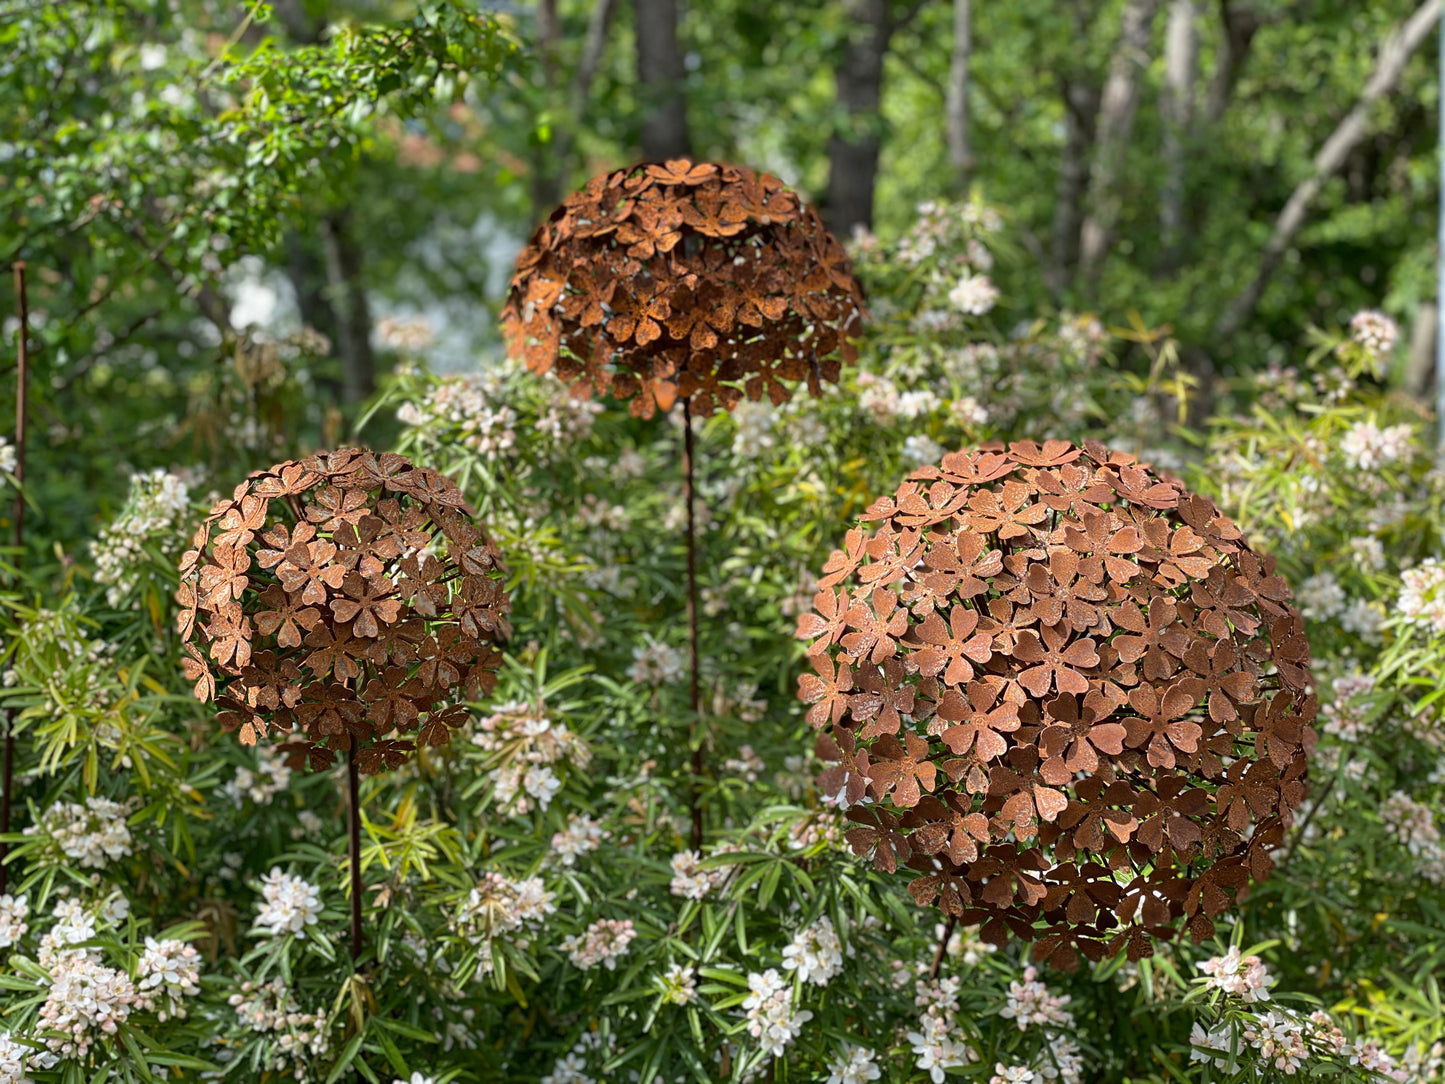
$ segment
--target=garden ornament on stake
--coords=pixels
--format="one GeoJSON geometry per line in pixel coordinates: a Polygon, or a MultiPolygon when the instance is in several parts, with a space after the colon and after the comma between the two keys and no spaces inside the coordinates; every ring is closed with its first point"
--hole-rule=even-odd
{"type": "MultiPolygon", "coordinates": [[[[25,262],[17,260],[14,265],[17,312],[17,386],[14,483],[16,490],[13,507],[14,539],[17,564],[23,557],[25,497],[24,493],[27,435],[27,406],[29,363],[28,343],[29,317],[25,262]]],[[[3,764],[0,768],[0,777],[3,781],[3,792],[0,796],[0,837],[10,832],[14,778],[14,759],[15,745],[13,709],[6,708],[4,721],[3,764]]],[[[5,895],[8,885],[8,843],[0,840],[0,895],[5,895]]]]}
{"type": "Polygon", "coordinates": [[[255,473],[212,509],[180,563],[178,627],[195,696],[220,707],[219,722],[247,745],[275,735],[292,768],[327,769],[344,752],[348,769],[353,957],[361,950],[358,776],[397,768],[418,745],[444,746],[470,716],[464,703],[494,689],[510,608],[500,556],[451,480],[397,455],[344,448],[255,473]]]}
{"type": "Polygon", "coordinates": [[[703,768],[698,640],[692,415],[732,409],[746,396],[779,404],[791,398],[791,385],[804,380],[815,395],[824,381],[837,382],[842,362],[852,360],[866,310],[847,255],[816,214],[777,178],[730,165],[676,160],[627,168],[596,177],[557,208],[519,255],[503,317],[511,352],[537,373],[553,372],[579,395],[612,393],[641,418],[682,405],[692,732],[692,841],[695,849],[703,844],[699,787],[703,768]]]}
{"type": "Polygon", "coordinates": [[[827,769],[818,785],[847,809],[849,844],[881,869],[913,868],[910,891],[921,906],[936,904],[953,921],[981,925],[986,940],[1034,939],[1034,958],[1067,967],[1126,948],[1132,961],[1152,953],[1149,937],[1172,938],[1182,920],[1197,942],[1215,934],[1214,918],[1271,869],[1270,850],[1280,842],[1303,798],[1315,707],[1302,620],[1270,558],[1257,555],[1214,504],[1096,442],[1049,441],[961,451],[912,473],[895,494],[873,503],[825,566],[812,611],[798,621],[814,671],[798,681],[827,769]]]}

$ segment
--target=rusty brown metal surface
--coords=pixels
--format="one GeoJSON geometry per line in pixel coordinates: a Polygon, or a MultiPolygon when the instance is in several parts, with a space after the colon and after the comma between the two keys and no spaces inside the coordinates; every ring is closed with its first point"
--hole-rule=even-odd
{"type": "Polygon", "coordinates": [[[278,738],[291,766],[324,769],[355,747],[356,766],[369,774],[397,767],[418,745],[444,745],[469,716],[461,701],[491,692],[502,658],[496,645],[510,633],[502,560],[450,479],[396,455],[346,449],[283,463],[251,476],[211,510],[181,561],[179,632],[185,644],[184,666],[198,699],[217,703],[221,725],[249,745],[264,737],[278,738]]]}
{"type": "Polygon", "coordinates": [[[913,869],[912,895],[1001,943],[1011,935],[1035,942],[1034,957],[1067,967],[1125,949],[1133,960],[1152,953],[1150,938],[1172,938],[1183,925],[1201,941],[1249,883],[1268,875],[1271,856],[1303,799],[1315,709],[1303,623],[1271,558],[1257,555],[1214,503],[1097,442],[1049,441],[960,451],[911,474],[894,496],[875,501],[824,567],[812,611],[798,620],[813,671],[798,681],[827,769],[818,785],[847,806],[850,845],[882,870],[913,869]]]}
{"type": "Polygon", "coordinates": [[[503,318],[511,351],[537,373],[554,371],[580,395],[611,393],[644,418],[682,398],[700,415],[734,407],[744,395],[781,404],[791,396],[790,386],[804,380],[816,394],[823,381],[837,382],[841,363],[854,359],[853,338],[860,332],[866,310],[847,255],[816,214],[777,178],[736,166],[680,160],[629,168],[598,177],[567,199],[537,231],[519,256],[503,318]]]}

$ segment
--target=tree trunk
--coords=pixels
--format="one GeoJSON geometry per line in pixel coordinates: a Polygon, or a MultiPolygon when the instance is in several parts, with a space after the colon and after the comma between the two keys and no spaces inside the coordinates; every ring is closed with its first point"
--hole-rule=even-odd
{"type": "MultiPolygon", "coordinates": [[[[584,123],[587,99],[599,68],[613,17],[618,7],[617,0],[596,0],[592,8],[580,58],[567,90],[565,118],[554,125],[550,153],[539,153],[532,186],[533,220],[539,221],[549,215],[565,194],[571,177],[576,129],[584,123]]],[[[548,12],[539,11],[538,34],[540,42],[544,33],[556,35],[556,42],[560,43],[561,28],[555,14],[554,0],[543,0],[548,12]]],[[[553,90],[555,81],[549,77],[549,90],[553,90]]]]}
{"type": "Polygon", "coordinates": [[[1088,161],[1094,138],[1094,122],[1097,115],[1099,96],[1098,90],[1084,81],[1065,79],[1062,87],[1065,110],[1065,135],[1056,190],[1054,213],[1051,234],[1051,261],[1046,273],[1046,281],[1056,301],[1062,299],[1079,259],[1079,241],[1083,215],[1083,204],[1088,178],[1088,161]]]}
{"type": "Polygon", "coordinates": [[[1437,27],[1445,0],[1428,0],[1382,44],[1376,66],[1355,104],[1316,153],[1311,174],[1297,186],[1280,213],[1260,259],[1254,278],[1235,296],[1215,324],[1213,334],[1216,343],[1231,338],[1255,312],[1265,288],[1306,219],[1309,209],[1326,182],[1338,171],[1353,150],[1368,133],[1371,106],[1394,88],[1413,53],[1437,27]]]}
{"type": "Polygon", "coordinates": [[[370,340],[371,320],[368,301],[361,281],[362,253],[354,235],[350,208],[345,208],[326,214],[321,225],[326,257],[329,302],[337,312],[337,348],[343,368],[342,397],[344,403],[359,403],[375,390],[375,362],[370,340]]]}
{"type": "Polygon", "coordinates": [[[1229,0],[1218,0],[1223,33],[1218,45],[1215,65],[1202,117],[1204,127],[1212,126],[1222,118],[1233,95],[1235,85],[1247,59],[1254,39],[1262,24],[1261,17],[1251,9],[1237,7],[1229,0]]]}
{"type": "Polygon", "coordinates": [[[1164,82],[1160,105],[1163,134],[1163,176],[1160,199],[1161,271],[1172,272],[1180,266],[1183,245],[1185,192],[1188,167],[1188,142],[1194,106],[1198,51],[1196,0],[1172,0],[1166,33],[1164,82]]]}
{"type": "Polygon", "coordinates": [[[691,153],[687,117],[683,59],[678,37],[678,19],[677,0],[634,0],[637,70],[645,111],[641,135],[643,155],[650,160],[662,160],[687,156],[691,153]]]}
{"type": "Polygon", "coordinates": [[[1122,16],[1119,40],[1109,64],[1109,72],[1100,100],[1093,162],[1091,167],[1085,217],[1080,238],[1080,269],[1087,286],[1094,287],[1115,228],[1122,204],[1118,184],[1123,167],[1138,103],[1140,79],[1148,63],[1148,49],[1152,25],[1161,0],[1128,0],[1122,16]]]}
{"type": "Polygon", "coordinates": [[[829,176],[825,214],[830,229],[840,237],[847,237],[857,226],[872,227],[874,195],[880,148],[879,122],[884,62],[893,28],[887,0],[847,0],[846,11],[851,28],[836,71],[836,99],[844,119],[828,140],[829,176]]]}
{"type": "Polygon", "coordinates": [[[966,190],[974,167],[974,159],[970,143],[968,98],[969,88],[969,69],[972,47],[971,24],[971,0],[954,0],[953,45],[946,99],[946,128],[950,163],[955,171],[955,178],[961,190],[966,190]]]}

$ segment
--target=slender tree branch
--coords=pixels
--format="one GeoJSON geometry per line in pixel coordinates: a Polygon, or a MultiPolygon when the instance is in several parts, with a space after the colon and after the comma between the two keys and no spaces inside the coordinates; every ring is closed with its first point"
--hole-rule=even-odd
{"type": "Polygon", "coordinates": [[[1370,111],[1374,103],[1394,89],[1410,57],[1436,28],[1445,7],[1445,0],[1426,0],[1408,20],[1391,33],[1381,45],[1376,66],[1352,109],[1345,116],[1315,154],[1311,173],[1297,186],[1280,212],[1251,281],[1233,298],[1213,327],[1214,341],[1228,340],[1255,313],[1265,288],[1306,219],[1310,208],[1327,181],[1342,167],[1352,150],[1368,135],[1370,111]]]}
{"type": "Polygon", "coordinates": [[[1115,230],[1122,205],[1119,186],[1138,103],[1140,82],[1149,60],[1148,50],[1152,25],[1161,0],[1128,0],[1122,16],[1118,43],[1110,62],[1109,73],[1100,100],[1094,152],[1080,242],[1080,269],[1087,283],[1094,285],[1115,230]]]}
{"type": "Polygon", "coordinates": [[[945,108],[947,138],[950,163],[955,173],[955,180],[961,189],[966,189],[974,167],[969,128],[970,116],[968,101],[970,84],[970,67],[972,48],[971,15],[971,0],[954,0],[953,15],[953,41],[945,108]]]}

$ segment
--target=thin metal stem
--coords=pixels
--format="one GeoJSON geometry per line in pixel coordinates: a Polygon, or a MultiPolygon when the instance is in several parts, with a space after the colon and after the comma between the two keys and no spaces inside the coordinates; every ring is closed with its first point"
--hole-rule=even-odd
{"type": "MultiPolygon", "coordinates": [[[[16,464],[14,478],[16,490],[13,515],[14,526],[15,562],[18,569],[23,555],[25,499],[23,493],[26,458],[26,428],[29,361],[28,348],[28,302],[24,261],[16,261],[14,265],[18,317],[16,426],[15,435],[16,464]]],[[[4,716],[3,783],[3,792],[0,796],[0,835],[10,832],[13,795],[15,739],[13,729],[13,710],[7,709],[4,716]]],[[[0,840],[0,895],[8,889],[8,843],[0,840]]]]}
{"type": "Polygon", "coordinates": [[[692,750],[690,768],[692,779],[690,806],[693,849],[701,852],[703,841],[703,820],[701,802],[702,778],[704,769],[700,690],[700,662],[696,570],[696,542],[694,478],[694,439],[689,402],[683,399],[683,423],[684,433],[683,456],[684,494],[686,509],[687,588],[686,609],[689,637],[690,665],[690,704],[692,713],[689,744],[692,750]]]}
{"type": "Polygon", "coordinates": [[[937,978],[948,943],[954,931],[957,921],[957,916],[950,914],[948,918],[942,935],[939,941],[930,970],[929,976],[931,980],[937,978]]]}
{"type": "Polygon", "coordinates": [[[363,943],[362,922],[360,856],[360,811],[359,776],[356,760],[356,743],[353,736],[347,755],[349,798],[348,806],[349,836],[351,951],[353,963],[361,957],[363,943]]]}

